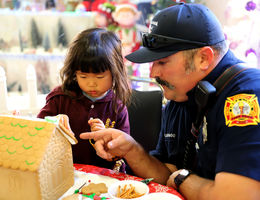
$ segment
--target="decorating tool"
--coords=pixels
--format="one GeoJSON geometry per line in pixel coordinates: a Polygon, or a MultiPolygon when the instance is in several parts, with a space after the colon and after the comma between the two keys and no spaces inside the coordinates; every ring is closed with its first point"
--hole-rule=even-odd
{"type": "Polygon", "coordinates": [[[149,178],[139,181],[142,182],[146,184],[147,185],[155,178],[149,178]]]}
{"type": "Polygon", "coordinates": [[[79,193],[80,189],[87,183],[85,182],[84,184],[79,187],[79,188],[74,191],[75,194],[79,193]]]}

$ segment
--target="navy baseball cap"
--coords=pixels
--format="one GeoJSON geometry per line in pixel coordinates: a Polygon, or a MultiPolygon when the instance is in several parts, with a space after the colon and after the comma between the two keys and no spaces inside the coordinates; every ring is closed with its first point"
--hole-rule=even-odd
{"type": "Polygon", "coordinates": [[[214,45],[225,40],[225,37],[220,24],[215,15],[206,6],[199,4],[188,4],[182,3],[164,9],[154,16],[151,22],[148,33],[142,33],[142,47],[138,50],[126,56],[126,59],[132,62],[139,63],[152,62],[159,59],[164,58],[183,50],[195,49],[201,47],[214,45]]]}

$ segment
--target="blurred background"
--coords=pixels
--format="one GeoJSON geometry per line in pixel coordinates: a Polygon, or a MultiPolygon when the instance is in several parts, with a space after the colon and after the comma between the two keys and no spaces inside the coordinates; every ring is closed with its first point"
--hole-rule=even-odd
{"type": "MultiPolygon", "coordinates": [[[[63,64],[64,59],[69,44],[77,33],[87,28],[98,27],[102,27],[116,32],[122,40],[123,48],[123,54],[125,55],[139,48],[141,44],[140,32],[148,30],[149,24],[154,14],[162,9],[180,2],[204,4],[210,8],[220,20],[230,47],[235,54],[255,68],[260,67],[260,0],[220,0],[216,1],[212,0],[131,0],[133,1],[85,0],[0,0],[0,88],[6,87],[7,94],[8,98],[7,103],[7,108],[0,108],[0,113],[5,109],[9,110],[18,109],[23,109],[30,106],[27,100],[30,81],[36,80],[37,96],[36,108],[41,107],[44,103],[44,97],[56,86],[60,84],[59,75],[59,71],[63,64]],[[29,77],[31,73],[35,73],[35,77],[29,77]]],[[[124,60],[128,71],[129,77],[135,78],[137,77],[145,80],[149,79],[149,75],[151,64],[149,63],[138,65],[124,60]]],[[[155,89],[153,85],[144,81],[142,83],[132,81],[133,87],[142,90],[151,90],[155,89]]],[[[2,97],[5,91],[0,89],[2,97]]]]}

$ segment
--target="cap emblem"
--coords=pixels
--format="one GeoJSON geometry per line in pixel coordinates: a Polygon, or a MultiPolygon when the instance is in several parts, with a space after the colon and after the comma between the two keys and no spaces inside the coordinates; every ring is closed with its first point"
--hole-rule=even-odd
{"type": "Polygon", "coordinates": [[[151,33],[153,28],[156,26],[158,26],[158,21],[151,21],[149,28],[149,33],[151,33]]]}

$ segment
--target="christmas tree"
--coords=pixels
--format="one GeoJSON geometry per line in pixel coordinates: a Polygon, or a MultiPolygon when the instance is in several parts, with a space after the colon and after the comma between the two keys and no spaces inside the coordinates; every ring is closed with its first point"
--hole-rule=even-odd
{"type": "Polygon", "coordinates": [[[40,44],[41,46],[41,40],[42,40],[38,30],[38,28],[34,19],[32,19],[31,24],[31,35],[32,47],[37,48],[40,44]]]}
{"type": "Polygon", "coordinates": [[[43,40],[42,44],[45,51],[49,51],[50,49],[50,42],[48,34],[46,33],[43,39],[43,40]]]}
{"type": "Polygon", "coordinates": [[[58,31],[57,40],[58,46],[62,47],[66,47],[68,44],[67,38],[64,27],[60,19],[58,22],[58,31]]]}
{"type": "Polygon", "coordinates": [[[24,45],[22,37],[21,31],[20,29],[18,34],[20,49],[22,53],[24,49],[24,45]]]}

